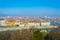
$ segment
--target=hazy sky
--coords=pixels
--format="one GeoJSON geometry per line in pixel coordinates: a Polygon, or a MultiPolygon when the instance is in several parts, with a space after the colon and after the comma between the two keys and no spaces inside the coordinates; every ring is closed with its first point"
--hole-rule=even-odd
{"type": "Polygon", "coordinates": [[[60,17],[60,1],[58,0],[0,0],[0,16],[39,16],[39,17],[43,16],[47,16],[56,17],[60,17]]]}

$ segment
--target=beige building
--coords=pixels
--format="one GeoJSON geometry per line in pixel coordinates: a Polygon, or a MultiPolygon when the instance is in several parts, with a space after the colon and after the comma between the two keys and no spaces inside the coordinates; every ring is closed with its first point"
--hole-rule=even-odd
{"type": "Polygon", "coordinates": [[[37,26],[35,27],[40,26],[40,23],[30,22],[29,22],[26,24],[25,25],[29,27],[32,27],[37,26]]]}
{"type": "Polygon", "coordinates": [[[24,24],[20,24],[19,27],[24,27],[25,25],[24,24]]]}
{"type": "Polygon", "coordinates": [[[36,23],[34,23],[36,27],[40,26],[40,23],[38,22],[36,23]]]}

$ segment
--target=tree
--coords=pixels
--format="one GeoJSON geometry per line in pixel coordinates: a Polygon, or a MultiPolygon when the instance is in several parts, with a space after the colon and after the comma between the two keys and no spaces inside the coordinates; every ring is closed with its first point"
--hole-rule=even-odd
{"type": "Polygon", "coordinates": [[[10,32],[8,31],[2,31],[4,32],[0,31],[0,40],[10,40],[10,32]]]}
{"type": "Polygon", "coordinates": [[[60,40],[60,25],[57,29],[53,30],[48,34],[45,36],[45,40],[60,40]]]}
{"type": "Polygon", "coordinates": [[[11,22],[10,24],[11,26],[15,26],[15,22],[11,22]]]}
{"type": "Polygon", "coordinates": [[[39,31],[41,30],[37,30],[33,33],[32,38],[32,40],[44,40],[44,36],[42,32],[39,31]]]}

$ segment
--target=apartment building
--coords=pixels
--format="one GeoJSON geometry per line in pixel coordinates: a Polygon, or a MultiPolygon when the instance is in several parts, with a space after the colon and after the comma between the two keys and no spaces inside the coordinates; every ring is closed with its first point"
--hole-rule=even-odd
{"type": "Polygon", "coordinates": [[[0,26],[5,26],[5,22],[7,22],[2,18],[0,18],[0,26]]]}

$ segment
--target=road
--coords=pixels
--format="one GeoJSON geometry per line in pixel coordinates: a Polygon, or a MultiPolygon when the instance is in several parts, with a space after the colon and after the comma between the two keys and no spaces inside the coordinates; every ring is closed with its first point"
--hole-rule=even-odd
{"type": "MultiPolygon", "coordinates": [[[[0,28],[0,31],[5,31],[16,30],[21,30],[26,29],[30,29],[31,27],[3,27],[4,28],[0,28]]],[[[52,26],[51,26],[49,27],[33,27],[31,28],[57,28],[52,26]]]]}

